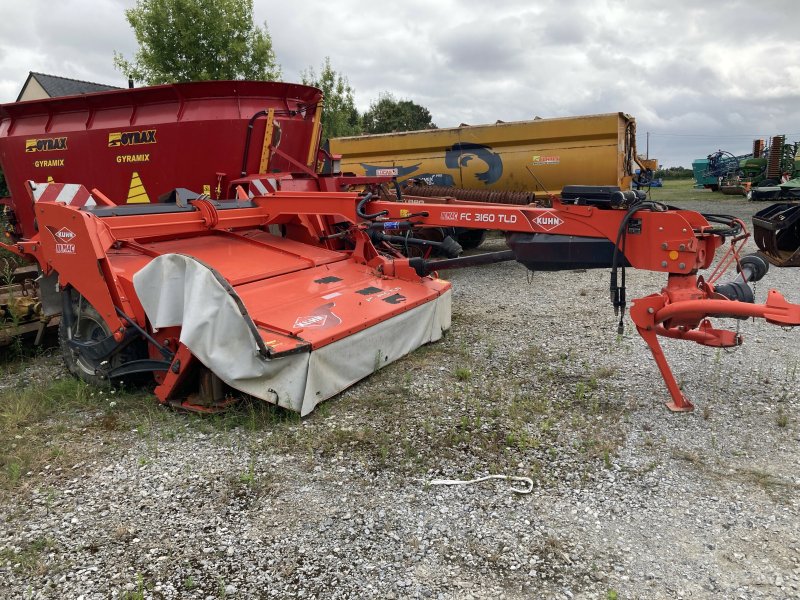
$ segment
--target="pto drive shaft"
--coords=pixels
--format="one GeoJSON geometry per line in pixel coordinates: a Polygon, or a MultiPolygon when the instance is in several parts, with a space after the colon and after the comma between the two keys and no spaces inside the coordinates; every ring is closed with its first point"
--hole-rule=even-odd
{"type": "Polygon", "coordinates": [[[739,273],[735,279],[728,283],[718,285],[714,289],[715,292],[731,300],[752,303],[755,301],[753,290],[747,283],[761,280],[768,271],[769,265],[766,260],[757,254],[750,254],[742,259],[739,264],[739,273]]]}

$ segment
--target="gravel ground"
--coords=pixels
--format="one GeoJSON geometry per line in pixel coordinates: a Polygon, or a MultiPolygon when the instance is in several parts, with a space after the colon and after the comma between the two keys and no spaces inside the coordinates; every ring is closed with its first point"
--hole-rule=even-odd
{"type": "MultiPolygon", "coordinates": [[[[608,270],[529,274],[515,262],[454,272],[454,324],[445,339],[391,365],[328,402],[307,419],[240,420],[232,427],[163,410],[148,422],[112,430],[84,429],[85,443],[106,448],[71,466],[27,474],[24,485],[0,503],[0,587],[2,597],[49,598],[613,598],[800,598],[800,462],[798,333],[754,321],[715,321],[742,331],[746,344],[732,353],[683,342],[663,343],[678,380],[697,407],[694,413],[672,414],[662,406],[668,396],[651,356],[630,323],[620,338],[608,300],[608,270]],[[469,478],[491,473],[531,476],[535,484],[531,495],[516,495],[502,480],[457,488],[426,485],[429,478],[469,478]]],[[[773,286],[798,303],[798,270],[774,269],[756,288],[759,302],[773,286]]],[[[665,281],[661,274],[629,272],[629,299],[658,291],[665,281]]],[[[747,216],[758,207],[732,198],[721,203],[690,203],[685,207],[747,216]]],[[[43,359],[36,367],[52,374],[60,371],[53,359],[43,359]]]]}

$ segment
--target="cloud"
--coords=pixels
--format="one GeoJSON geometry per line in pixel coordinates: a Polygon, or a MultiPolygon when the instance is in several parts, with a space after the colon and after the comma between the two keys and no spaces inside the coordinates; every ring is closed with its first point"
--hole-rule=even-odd
{"type": "MultiPolygon", "coordinates": [[[[356,93],[356,103],[362,111],[385,90],[427,106],[439,126],[454,126],[462,122],[477,123],[622,111],[636,116],[641,139],[650,130],[651,151],[666,165],[686,165],[728,143],[736,154],[750,147],[752,134],[789,133],[800,139],[800,51],[795,49],[797,0],[730,1],[723,6],[686,0],[674,0],[663,6],[640,0],[622,3],[609,0],[588,3],[577,0],[513,0],[489,5],[483,0],[387,3],[361,0],[296,4],[255,1],[255,22],[267,22],[286,81],[299,81],[302,70],[330,56],[334,69],[347,76],[356,93]]],[[[57,3],[31,0],[4,9],[0,28],[0,101],[13,101],[30,70],[125,86],[125,81],[111,64],[114,50],[132,58],[137,45],[123,13],[135,0],[63,0],[57,3]]]]}

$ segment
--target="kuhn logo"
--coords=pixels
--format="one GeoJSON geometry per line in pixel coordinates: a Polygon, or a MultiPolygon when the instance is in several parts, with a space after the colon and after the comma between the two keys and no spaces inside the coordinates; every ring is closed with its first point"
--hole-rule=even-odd
{"type": "Polygon", "coordinates": [[[398,175],[398,168],[379,168],[375,170],[376,176],[386,176],[393,177],[398,175]]]}
{"type": "Polygon", "coordinates": [[[73,240],[76,236],[76,234],[67,228],[65,227],[56,232],[55,235],[59,240],[65,242],[69,242],[73,240]]]}
{"type": "Polygon", "coordinates": [[[457,221],[458,219],[458,213],[456,212],[444,211],[441,214],[441,219],[447,221],[457,221]]]}
{"type": "Polygon", "coordinates": [[[326,323],[327,317],[326,315],[310,315],[302,317],[298,317],[295,322],[293,328],[321,327],[326,323]]]}
{"type": "Polygon", "coordinates": [[[110,132],[108,135],[108,147],[114,147],[135,145],[144,144],[156,144],[156,129],[148,130],[121,132],[110,132]]]}
{"type": "Polygon", "coordinates": [[[38,152],[64,150],[67,150],[67,137],[62,137],[60,138],[28,139],[26,141],[25,152],[38,152]]]}
{"type": "Polygon", "coordinates": [[[562,225],[564,221],[554,213],[550,212],[545,212],[536,217],[533,221],[534,223],[546,231],[550,231],[562,225]]]}
{"type": "Polygon", "coordinates": [[[56,246],[55,251],[59,254],[76,254],[76,245],[72,242],[76,236],[74,232],[65,227],[57,231],[55,235],[57,241],[55,245],[56,246]]]}

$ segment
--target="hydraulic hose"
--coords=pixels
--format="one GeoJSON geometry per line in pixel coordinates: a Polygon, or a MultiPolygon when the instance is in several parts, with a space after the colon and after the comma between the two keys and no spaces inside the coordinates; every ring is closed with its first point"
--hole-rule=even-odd
{"type": "Polygon", "coordinates": [[[241,175],[243,177],[247,175],[246,167],[249,154],[249,150],[252,132],[254,126],[254,122],[260,117],[269,115],[267,111],[261,110],[253,115],[249,120],[246,134],[246,138],[243,156],[241,175]]]}
{"type": "Polygon", "coordinates": [[[373,195],[371,192],[367,192],[358,204],[356,208],[356,215],[360,218],[367,220],[372,220],[379,217],[387,215],[389,213],[386,210],[371,214],[367,214],[363,212],[364,206],[372,199],[373,195]]]}
{"type": "Polygon", "coordinates": [[[401,187],[399,183],[396,178],[393,178],[393,185],[395,189],[397,200],[398,202],[402,202],[403,200],[402,192],[401,187]]]}

